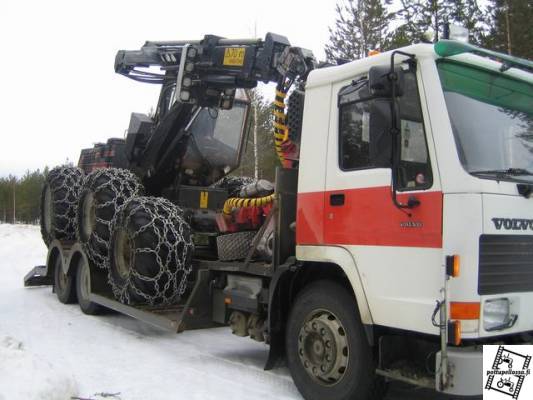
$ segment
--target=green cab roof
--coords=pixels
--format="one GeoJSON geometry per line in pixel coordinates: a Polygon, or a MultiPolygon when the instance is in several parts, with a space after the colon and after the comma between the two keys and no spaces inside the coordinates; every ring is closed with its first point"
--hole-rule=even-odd
{"type": "Polygon", "coordinates": [[[444,57],[449,57],[466,53],[471,53],[495,59],[503,64],[501,68],[502,72],[510,68],[516,68],[525,70],[529,72],[533,72],[533,62],[528,60],[485,49],[463,42],[451,40],[440,40],[434,44],[434,49],[437,55],[444,57]]]}

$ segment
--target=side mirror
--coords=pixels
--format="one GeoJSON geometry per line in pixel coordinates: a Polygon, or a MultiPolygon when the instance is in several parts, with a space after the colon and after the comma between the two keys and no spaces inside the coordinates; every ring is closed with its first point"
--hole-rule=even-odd
{"type": "Polygon", "coordinates": [[[394,90],[395,97],[399,97],[403,95],[404,81],[404,75],[403,70],[399,67],[395,67],[392,73],[390,66],[372,66],[369,71],[369,86],[371,97],[385,97],[390,98],[393,94],[393,81],[395,85],[394,90]]]}
{"type": "Polygon", "coordinates": [[[392,102],[388,99],[376,99],[370,102],[369,131],[369,153],[372,164],[377,167],[384,168],[392,168],[392,143],[393,139],[391,135],[392,121],[392,111],[391,113],[392,102]]]}

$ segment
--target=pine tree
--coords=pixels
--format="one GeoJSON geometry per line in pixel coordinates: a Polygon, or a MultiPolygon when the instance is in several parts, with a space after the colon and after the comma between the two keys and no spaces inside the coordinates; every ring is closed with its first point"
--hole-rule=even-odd
{"type": "Polygon", "coordinates": [[[387,10],[385,5],[390,4],[390,0],[350,0],[336,4],[336,11],[337,17],[333,28],[329,27],[330,37],[329,42],[325,47],[326,56],[328,61],[335,63],[341,60],[352,60],[367,57],[369,50],[384,50],[388,29],[392,16],[387,10]]]}
{"type": "Polygon", "coordinates": [[[531,28],[531,21],[533,21],[533,2],[530,0],[489,0],[489,4],[487,8],[488,21],[491,28],[483,43],[485,47],[501,52],[528,59],[533,59],[533,32],[531,28]]]}
{"type": "Polygon", "coordinates": [[[401,0],[401,8],[395,14],[402,22],[396,30],[389,36],[387,46],[394,48],[428,40],[435,41],[439,40],[445,23],[455,23],[469,29],[470,35],[470,41],[475,44],[480,42],[483,37],[483,22],[484,16],[476,0],[401,0]],[[431,34],[430,38],[426,37],[427,32],[431,34]]]}

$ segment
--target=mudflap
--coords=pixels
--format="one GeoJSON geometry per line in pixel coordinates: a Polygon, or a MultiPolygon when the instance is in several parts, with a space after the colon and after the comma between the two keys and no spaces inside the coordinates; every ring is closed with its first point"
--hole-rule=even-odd
{"type": "Polygon", "coordinates": [[[36,266],[27,273],[24,278],[24,287],[44,286],[53,285],[53,276],[49,276],[47,273],[47,266],[43,265],[41,266],[36,266]]]}

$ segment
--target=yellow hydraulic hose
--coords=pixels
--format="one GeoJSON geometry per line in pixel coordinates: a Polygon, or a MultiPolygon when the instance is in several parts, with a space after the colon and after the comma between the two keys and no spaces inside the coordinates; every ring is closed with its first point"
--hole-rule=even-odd
{"type": "Polygon", "coordinates": [[[267,196],[255,198],[230,198],[225,201],[223,209],[223,213],[227,215],[231,214],[232,209],[235,208],[253,207],[264,206],[273,202],[275,198],[275,193],[267,196]]]}
{"type": "Polygon", "coordinates": [[[282,165],[284,166],[285,156],[283,151],[282,146],[288,139],[289,135],[289,129],[286,124],[285,103],[285,96],[286,98],[288,87],[286,90],[282,84],[278,84],[276,91],[276,95],[274,103],[274,112],[273,110],[274,118],[274,138],[275,150],[282,165]]]}

